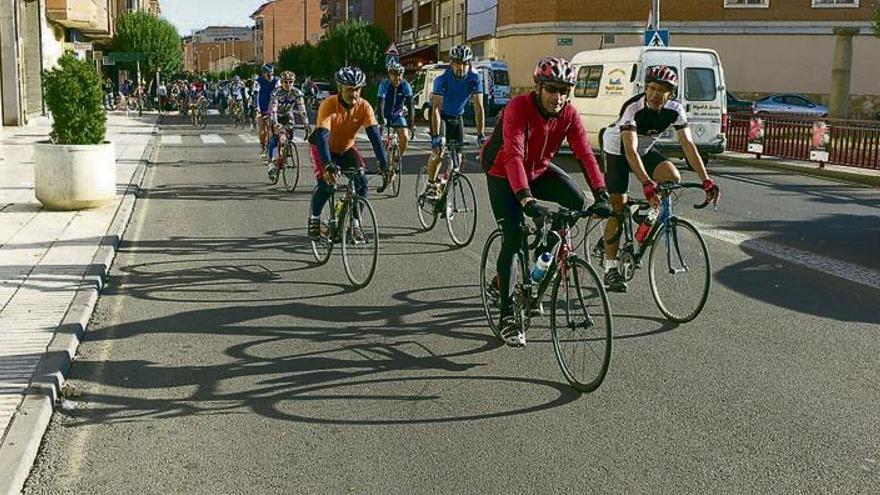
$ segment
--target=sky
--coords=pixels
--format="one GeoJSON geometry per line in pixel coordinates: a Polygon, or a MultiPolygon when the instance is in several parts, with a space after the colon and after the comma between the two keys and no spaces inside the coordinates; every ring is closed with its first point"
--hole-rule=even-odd
{"type": "Polygon", "coordinates": [[[253,22],[248,16],[267,0],[160,0],[163,17],[177,27],[178,31],[181,36],[189,35],[193,31],[212,25],[245,26],[252,26],[253,22]]]}

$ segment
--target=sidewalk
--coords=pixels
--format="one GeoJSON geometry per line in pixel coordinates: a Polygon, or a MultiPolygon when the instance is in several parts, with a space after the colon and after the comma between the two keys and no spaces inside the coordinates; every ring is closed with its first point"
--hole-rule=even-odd
{"type": "Polygon", "coordinates": [[[153,115],[135,116],[109,115],[107,139],[116,144],[118,196],[114,203],[103,208],[76,212],[45,211],[34,197],[33,182],[32,143],[46,139],[50,131],[49,119],[41,119],[27,127],[0,129],[0,494],[19,492],[29,472],[64,379],[95,304],[100,290],[134,206],[136,191],[155,141],[157,117],[153,115]]]}
{"type": "Polygon", "coordinates": [[[760,159],[751,154],[728,151],[718,157],[719,159],[748,166],[790,171],[801,174],[847,181],[868,185],[880,187],[880,170],[838,165],[826,165],[821,169],[817,163],[804,161],[797,161],[765,156],[760,159]]]}

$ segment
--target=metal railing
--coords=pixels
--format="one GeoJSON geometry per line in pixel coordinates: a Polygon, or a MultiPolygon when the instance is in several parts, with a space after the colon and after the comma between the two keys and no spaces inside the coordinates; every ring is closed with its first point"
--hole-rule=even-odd
{"type": "Polygon", "coordinates": [[[821,166],[832,164],[880,170],[880,121],[832,119],[815,116],[740,113],[730,115],[727,134],[727,150],[756,154],[758,158],[768,156],[817,162],[821,166]]]}

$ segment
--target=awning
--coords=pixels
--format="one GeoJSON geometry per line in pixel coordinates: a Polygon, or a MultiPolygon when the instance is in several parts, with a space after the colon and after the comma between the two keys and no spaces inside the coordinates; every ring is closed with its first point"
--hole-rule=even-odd
{"type": "Polygon", "coordinates": [[[405,67],[407,71],[415,71],[419,69],[424,65],[437,62],[438,61],[437,52],[438,44],[432,44],[419,47],[400,56],[399,62],[405,67]]]}

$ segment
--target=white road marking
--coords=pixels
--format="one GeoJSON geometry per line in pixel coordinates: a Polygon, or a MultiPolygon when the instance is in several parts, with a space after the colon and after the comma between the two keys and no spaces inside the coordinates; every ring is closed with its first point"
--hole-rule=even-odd
{"type": "Polygon", "coordinates": [[[880,272],[857,264],[839,260],[818,254],[783,245],[775,242],[756,238],[747,234],[720,229],[691,221],[705,235],[734,245],[748,248],[769,256],[826,274],[868,287],[880,290],[880,272]]]}
{"type": "Polygon", "coordinates": [[[216,134],[203,134],[199,136],[204,144],[225,144],[226,142],[220,135],[216,134]]]}
{"type": "Polygon", "coordinates": [[[259,137],[252,134],[240,134],[238,135],[245,143],[252,144],[259,143],[259,137]]]}
{"type": "Polygon", "coordinates": [[[182,144],[182,135],[162,135],[161,140],[162,144],[170,144],[177,145],[182,144]]]}

